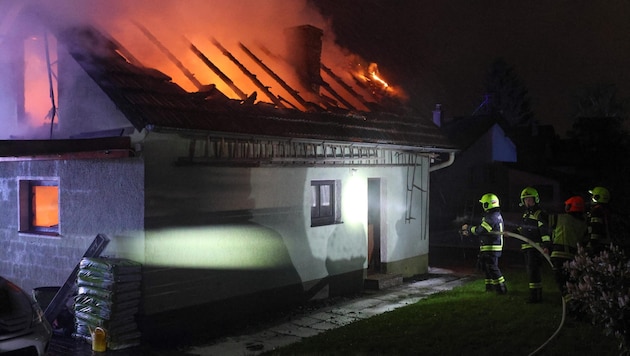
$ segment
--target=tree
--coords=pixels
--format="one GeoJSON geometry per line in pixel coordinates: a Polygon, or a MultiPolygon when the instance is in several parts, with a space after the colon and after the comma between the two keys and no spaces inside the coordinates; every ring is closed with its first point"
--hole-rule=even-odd
{"type": "Polygon", "coordinates": [[[587,88],[577,95],[575,99],[575,118],[593,118],[597,117],[608,118],[616,118],[623,121],[627,118],[627,99],[619,99],[617,96],[617,87],[614,85],[600,85],[587,88]]]}
{"type": "Polygon", "coordinates": [[[617,88],[613,85],[604,85],[586,89],[575,98],[575,115],[572,127],[568,132],[568,137],[576,141],[579,152],[574,153],[580,160],[580,167],[591,187],[598,185],[606,186],[611,192],[612,196],[611,200],[621,212],[628,210],[630,199],[630,187],[627,183],[627,178],[630,173],[630,157],[626,154],[630,148],[630,134],[624,126],[628,116],[626,110],[627,100],[617,98],[617,88]]]}
{"type": "Polygon", "coordinates": [[[484,103],[486,104],[485,109],[492,113],[499,113],[511,126],[526,125],[532,123],[533,115],[527,89],[521,82],[512,66],[508,65],[504,59],[498,58],[492,64],[486,75],[485,85],[486,97],[484,103]]]}

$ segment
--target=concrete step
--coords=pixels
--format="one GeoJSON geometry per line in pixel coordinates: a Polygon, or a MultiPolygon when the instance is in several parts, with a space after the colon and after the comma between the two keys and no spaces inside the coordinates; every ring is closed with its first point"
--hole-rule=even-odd
{"type": "Polygon", "coordinates": [[[370,290],[381,290],[389,288],[403,284],[403,279],[402,274],[369,274],[364,281],[364,288],[370,290]]]}

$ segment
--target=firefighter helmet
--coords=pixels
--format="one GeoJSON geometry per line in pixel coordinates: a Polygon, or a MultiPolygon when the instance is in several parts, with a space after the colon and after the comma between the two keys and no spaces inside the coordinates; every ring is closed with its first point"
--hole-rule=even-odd
{"type": "Polygon", "coordinates": [[[565,201],[565,211],[568,213],[574,212],[578,212],[580,213],[584,212],[585,206],[585,204],[584,199],[580,196],[573,196],[571,197],[565,201]]]}
{"type": "Polygon", "coordinates": [[[479,201],[482,205],[485,212],[493,208],[497,208],[500,206],[499,202],[499,198],[494,194],[492,193],[488,193],[483,195],[479,201]]]}
{"type": "Polygon", "coordinates": [[[530,197],[534,198],[535,203],[537,204],[540,202],[539,195],[538,191],[535,188],[531,187],[527,187],[522,190],[520,197],[521,199],[521,203],[524,204],[524,198],[530,197]]]}
{"type": "Polygon", "coordinates": [[[600,186],[598,186],[590,190],[589,191],[589,192],[592,196],[592,201],[596,203],[608,203],[610,200],[610,195],[609,190],[605,188],[600,186]]]}

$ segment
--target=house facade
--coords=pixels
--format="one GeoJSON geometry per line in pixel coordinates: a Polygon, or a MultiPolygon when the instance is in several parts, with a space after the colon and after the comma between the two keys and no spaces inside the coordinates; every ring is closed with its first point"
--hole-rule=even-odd
{"type": "MultiPolygon", "coordinates": [[[[366,277],[376,274],[394,274],[407,277],[428,272],[429,232],[429,172],[450,163],[456,149],[428,118],[341,108],[304,111],[245,99],[231,100],[212,85],[191,94],[157,70],[137,65],[120,55],[120,48],[109,38],[91,28],[55,28],[57,99],[51,121],[32,132],[17,130],[0,141],[0,239],[5,246],[0,253],[0,273],[28,290],[43,286],[58,286],[64,283],[98,233],[111,239],[101,256],[132,259],[143,265],[141,316],[144,334],[157,336],[166,327],[186,333],[202,322],[225,323],[239,315],[246,317],[275,308],[362,291],[366,277]],[[204,320],[195,317],[203,312],[204,320]]],[[[1,92],[6,99],[1,119],[15,129],[24,126],[25,92],[14,89],[26,86],[20,76],[10,76],[1,92]]],[[[4,73],[12,73],[23,64],[18,58],[5,58],[0,64],[4,73]]],[[[23,45],[24,33],[16,33],[12,40],[1,43],[6,48],[23,45]]]]}

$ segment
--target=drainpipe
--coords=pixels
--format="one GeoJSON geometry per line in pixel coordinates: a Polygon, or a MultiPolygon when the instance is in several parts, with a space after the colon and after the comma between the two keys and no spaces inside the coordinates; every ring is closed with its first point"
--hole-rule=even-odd
{"type": "Polygon", "coordinates": [[[449,157],[447,161],[434,165],[429,167],[429,173],[445,168],[453,164],[455,159],[455,152],[449,152],[449,157]]]}

